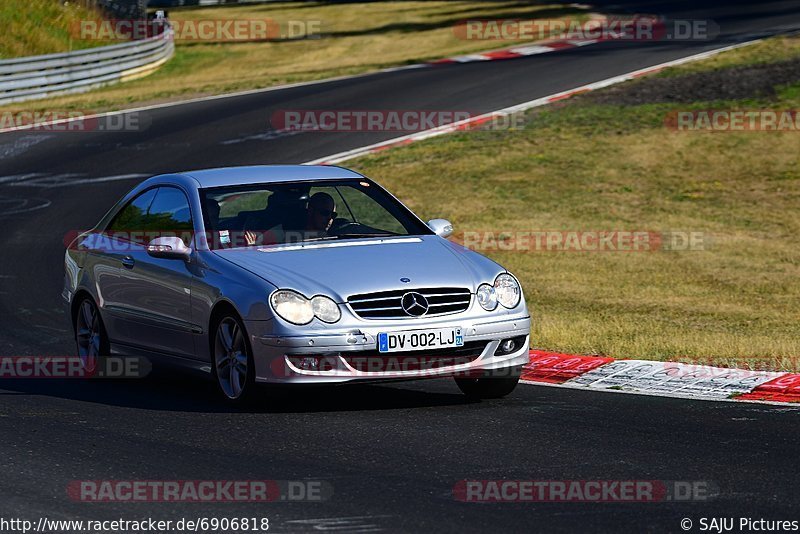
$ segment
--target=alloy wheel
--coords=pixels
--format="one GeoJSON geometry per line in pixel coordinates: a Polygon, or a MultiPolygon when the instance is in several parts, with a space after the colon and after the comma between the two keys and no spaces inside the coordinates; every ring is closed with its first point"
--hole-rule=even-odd
{"type": "Polygon", "coordinates": [[[248,350],[244,332],[238,321],[231,317],[226,317],[218,324],[215,341],[215,363],[217,380],[225,396],[233,400],[239,399],[243,394],[247,386],[248,374],[248,350]]]}

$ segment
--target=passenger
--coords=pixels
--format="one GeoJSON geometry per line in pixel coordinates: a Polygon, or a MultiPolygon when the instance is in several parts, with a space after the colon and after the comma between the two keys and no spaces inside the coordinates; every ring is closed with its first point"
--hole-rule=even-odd
{"type": "Polygon", "coordinates": [[[212,230],[217,230],[219,223],[219,219],[221,211],[221,207],[218,201],[212,198],[206,198],[206,209],[208,214],[210,225],[212,230]]]}
{"type": "Polygon", "coordinates": [[[221,211],[221,207],[218,201],[212,198],[206,198],[205,202],[206,210],[208,216],[209,228],[208,238],[213,240],[216,246],[223,244],[227,244],[229,241],[225,242],[220,233],[219,226],[219,220],[221,211]]]}
{"type": "MultiPolygon", "coordinates": [[[[298,232],[297,241],[301,241],[305,239],[325,237],[337,215],[334,198],[323,192],[318,192],[310,197],[306,208],[305,227],[298,232]]],[[[254,245],[293,242],[291,231],[280,224],[268,230],[265,235],[269,237],[270,243],[265,243],[265,236],[259,236],[255,231],[245,231],[245,241],[248,246],[254,245]]]]}

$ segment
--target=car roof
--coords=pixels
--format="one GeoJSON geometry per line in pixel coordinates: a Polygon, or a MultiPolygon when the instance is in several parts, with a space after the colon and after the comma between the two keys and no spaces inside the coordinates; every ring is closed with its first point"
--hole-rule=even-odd
{"type": "Polygon", "coordinates": [[[182,172],[177,174],[192,178],[199,183],[199,188],[206,188],[278,182],[287,182],[305,180],[329,180],[363,178],[363,176],[351,170],[336,166],[320,165],[262,165],[258,166],[248,166],[217,168],[182,172]]]}

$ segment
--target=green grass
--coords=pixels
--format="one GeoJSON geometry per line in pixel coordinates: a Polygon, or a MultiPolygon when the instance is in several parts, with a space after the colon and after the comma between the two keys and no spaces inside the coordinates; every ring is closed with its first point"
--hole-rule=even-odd
{"type": "Polygon", "coordinates": [[[797,58],[800,53],[800,40],[793,38],[774,38],[765,40],[759,43],[742,47],[725,53],[714,56],[701,62],[691,62],[664,71],[658,76],[676,76],[693,72],[705,71],[735,66],[747,66],[773,63],[797,58]]]}
{"type": "Polygon", "coordinates": [[[83,94],[13,105],[4,109],[44,110],[56,108],[100,111],[187,98],[374,71],[382,68],[420,62],[455,55],[510,46],[521,41],[464,40],[456,35],[454,25],[466,19],[497,18],[567,18],[583,20],[587,12],[574,7],[535,2],[527,4],[512,0],[484,1],[396,1],[335,4],[310,2],[300,3],[289,2],[201,8],[170,9],[170,18],[178,24],[206,20],[272,20],[285,27],[288,21],[304,21],[320,25],[321,38],[264,42],[241,42],[213,43],[176,41],[176,54],[166,65],[150,76],[83,94]]]}
{"type": "Polygon", "coordinates": [[[71,31],[72,25],[82,20],[94,20],[100,16],[97,12],[82,6],[76,2],[62,6],[58,0],[1,0],[0,5],[0,27],[4,28],[0,36],[0,58],[5,59],[24,56],[63,52],[95,46],[103,43],[76,40],[72,38],[71,31]]]}
{"type": "MultiPolygon", "coordinates": [[[[797,133],[691,133],[670,131],[663,125],[666,113],[686,106],[665,105],[613,106],[595,104],[588,98],[578,98],[568,103],[529,113],[526,128],[512,131],[471,131],[446,136],[351,161],[347,165],[380,181],[424,218],[445,217],[453,221],[457,231],[611,230],[702,231],[708,246],[703,251],[603,252],[490,251],[486,253],[520,277],[533,318],[532,347],[577,353],[799,370],[800,343],[800,162],[797,133]]],[[[800,85],[783,89],[778,101],[716,102],[715,106],[797,109],[800,105],[800,85]]],[[[755,47],[689,69],[681,67],[684,72],[755,61],[759,50],[755,47]]],[[[800,54],[796,39],[787,41],[796,54],[800,54]]],[[[697,102],[691,107],[708,110],[709,103],[697,102]]],[[[771,51],[777,45],[770,41],[763,48],[771,51]]]]}

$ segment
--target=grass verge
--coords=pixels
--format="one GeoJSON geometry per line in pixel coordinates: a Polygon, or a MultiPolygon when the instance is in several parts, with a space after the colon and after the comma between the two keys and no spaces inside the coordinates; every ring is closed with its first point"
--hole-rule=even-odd
{"type": "Polygon", "coordinates": [[[620,357],[686,361],[781,370],[800,370],[800,252],[796,240],[800,232],[800,162],[797,149],[800,132],[677,132],[664,127],[667,113],[687,109],[799,109],[800,82],[783,86],[766,97],[761,93],[735,101],[717,101],[712,86],[706,89],[709,102],[686,101],[666,102],[629,104],[624,95],[639,94],[639,85],[665,82],[692,87],[698,76],[716,72],[724,82],[726,69],[800,57],[800,42],[796,39],[776,39],[705,62],[673,69],[666,77],[643,79],[531,112],[523,129],[462,132],[347,162],[349,166],[379,180],[425,218],[447,217],[459,231],[525,232],[541,230],[578,231],[628,230],[701,232],[704,250],[639,252],[511,251],[490,250],[485,253],[510,269],[521,279],[533,318],[532,346],[542,349],[620,357]],[[602,103],[605,92],[618,91],[618,104],[602,103]]]}
{"type": "Polygon", "coordinates": [[[63,52],[95,46],[100,43],[72,39],[70,27],[82,20],[99,18],[99,13],[74,2],[62,6],[58,0],[1,0],[0,5],[0,27],[4,28],[0,36],[0,59],[5,59],[24,56],[63,52]]]}

